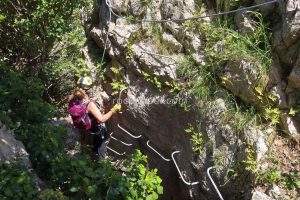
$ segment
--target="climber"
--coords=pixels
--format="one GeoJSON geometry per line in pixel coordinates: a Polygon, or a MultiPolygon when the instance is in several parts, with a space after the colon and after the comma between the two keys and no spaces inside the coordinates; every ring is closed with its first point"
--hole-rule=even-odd
{"type": "Polygon", "coordinates": [[[92,79],[89,77],[81,77],[78,82],[78,87],[74,90],[73,94],[69,96],[68,101],[69,102],[68,109],[69,113],[72,118],[74,126],[79,129],[84,138],[87,138],[88,135],[92,135],[92,139],[93,149],[98,155],[100,159],[104,159],[106,151],[106,146],[105,142],[109,135],[105,123],[112,115],[121,109],[121,104],[116,104],[108,113],[102,114],[98,103],[89,98],[89,90],[92,85],[92,79]]]}

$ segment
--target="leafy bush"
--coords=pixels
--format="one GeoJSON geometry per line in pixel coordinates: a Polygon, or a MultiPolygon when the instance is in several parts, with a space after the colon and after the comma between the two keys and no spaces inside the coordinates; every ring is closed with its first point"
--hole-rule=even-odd
{"type": "MultiPolygon", "coordinates": [[[[56,127],[50,124],[50,119],[58,113],[54,107],[47,103],[41,98],[42,94],[42,88],[38,79],[26,76],[3,62],[0,62],[0,72],[3,76],[0,77],[0,120],[15,132],[17,138],[24,142],[35,170],[42,179],[46,181],[47,185],[55,190],[59,189],[65,195],[74,199],[99,199],[100,196],[112,199],[129,199],[148,198],[157,199],[158,194],[162,194],[161,180],[156,174],[156,170],[148,171],[145,166],[147,164],[145,156],[140,153],[136,153],[125,165],[128,169],[128,173],[124,176],[116,170],[108,160],[103,162],[95,163],[85,155],[78,155],[71,158],[66,155],[63,144],[66,136],[66,129],[60,126],[56,127]],[[136,173],[136,168],[144,173],[136,173]]],[[[3,181],[3,188],[7,191],[13,190],[14,185],[3,181]]],[[[34,193],[24,193],[24,195],[35,196],[36,194],[34,187],[30,189],[34,193]]],[[[30,181],[30,177],[25,174],[25,184],[29,185],[30,181]]],[[[44,198],[48,198],[49,192],[44,192],[44,198]]],[[[20,192],[21,198],[26,198],[20,192]]],[[[6,194],[10,195],[10,191],[6,194]]]]}
{"type": "Polygon", "coordinates": [[[149,171],[144,167],[147,163],[147,158],[146,156],[141,154],[140,150],[136,150],[132,156],[128,159],[124,165],[127,168],[128,172],[128,191],[130,191],[130,193],[127,197],[127,199],[133,200],[137,199],[154,200],[158,199],[158,195],[163,193],[163,187],[160,185],[162,181],[157,175],[157,169],[156,169],[149,171]]]}
{"type": "Polygon", "coordinates": [[[51,189],[46,189],[41,192],[40,193],[38,197],[39,200],[67,200],[68,198],[63,195],[60,191],[55,191],[51,189]]]}
{"type": "Polygon", "coordinates": [[[1,23],[0,26],[0,36],[2,41],[1,50],[5,57],[11,60],[18,60],[20,64],[25,64],[29,62],[33,64],[37,61],[45,60],[47,57],[48,51],[52,48],[53,42],[61,37],[62,33],[70,29],[68,21],[75,8],[80,8],[84,1],[80,0],[69,0],[65,1],[55,0],[43,1],[33,0],[29,2],[22,0],[6,0],[0,2],[1,23]],[[24,60],[20,61],[22,57],[24,60]]]}
{"type": "Polygon", "coordinates": [[[18,163],[14,163],[10,165],[5,165],[0,163],[0,177],[1,175],[0,184],[0,199],[4,200],[17,199],[29,199],[27,200],[33,199],[37,195],[38,191],[34,183],[33,177],[32,175],[22,164],[18,163]]]}

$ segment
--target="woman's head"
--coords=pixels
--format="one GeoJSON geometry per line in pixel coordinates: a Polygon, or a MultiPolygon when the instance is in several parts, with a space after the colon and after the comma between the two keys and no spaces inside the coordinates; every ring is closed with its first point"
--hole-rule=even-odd
{"type": "Polygon", "coordinates": [[[74,90],[73,95],[74,97],[81,100],[87,97],[86,91],[83,89],[78,87],[74,90]]]}

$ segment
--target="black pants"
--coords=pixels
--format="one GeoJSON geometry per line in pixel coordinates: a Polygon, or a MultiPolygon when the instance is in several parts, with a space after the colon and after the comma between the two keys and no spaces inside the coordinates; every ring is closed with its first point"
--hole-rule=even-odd
{"type": "Polygon", "coordinates": [[[99,124],[96,128],[94,127],[90,132],[93,136],[94,134],[93,142],[93,146],[92,150],[97,153],[98,153],[99,157],[99,159],[101,159],[105,158],[106,150],[106,145],[105,141],[107,140],[109,136],[107,128],[103,125],[99,124]]]}

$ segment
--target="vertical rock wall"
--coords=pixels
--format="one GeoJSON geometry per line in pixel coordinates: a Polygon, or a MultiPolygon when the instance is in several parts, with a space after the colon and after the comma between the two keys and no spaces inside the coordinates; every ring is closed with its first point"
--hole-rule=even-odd
{"type": "MultiPolygon", "coordinates": [[[[245,127],[245,133],[243,137],[236,136],[230,126],[222,125],[219,121],[219,117],[225,109],[224,102],[221,98],[216,101],[216,109],[207,113],[198,111],[193,108],[188,113],[166,101],[173,96],[160,89],[153,77],[162,82],[176,80],[176,61],[180,60],[184,55],[191,55],[199,64],[205,60],[205,56],[202,50],[203,43],[199,34],[192,33],[176,22],[158,23],[140,22],[141,19],[155,19],[184,18],[193,16],[197,5],[194,0],[186,1],[162,1],[117,0],[103,1],[98,0],[97,7],[99,19],[89,34],[101,49],[106,46],[106,53],[112,61],[106,66],[105,80],[102,84],[103,88],[111,97],[111,102],[116,102],[117,95],[113,95],[115,89],[111,86],[112,82],[128,86],[127,94],[121,97],[127,101],[123,113],[113,117],[111,124],[115,136],[129,143],[133,143],[133,147],[128,148],[115,143],[110,144],[115,149],[129,153],[135,148],[140,148],[149,158],[149,164],[151,168],[158,168],[159,174],[163,179],[165,192],[162,199],[218,199],[206,175],[206,169],[213,164],[212,157],[223,156],[225,165],[231,165],[245,158],[247,148],[244,144],[245,140],[255,147],[258,162],[267,150],[267,143],[265,139],[271,132],[259,130],[253,127],[245,127]],[[191,137],[184,132],[189,123],[197,124],[197,120],[205,123],[201,124],[205,141],[210,143],[201,155],[194,154],[191,147],[191,137]],[[149,139],[153,147],[158,150],[167,158],[171,158],[171,153],[178,150],[182,153],[176,155],[176,160],[187,181],[200,181],[200,185],[188,186],[181,181],[173,163],[164,161],[145,145],[149,139]],[[160,41],[175,51],[162,52],[153,37],[149,37],[155,29],[160,29],[160,41]],[[134,134],[143,136],[139,139],[134,139],[129,137],[117,127],[118,123],[134,134]],[[114,13],[128,17],[118,17],[108,11],[110,6],[114,13]],[[169,54],[163,58],[155,54],[169,54]],[[132,15],[137,21],[129,21],[132,15]],[[114,72],[113,68],[119,69],[118,73],[114,72]]],[[[281,109],[281,118],[282,126],[287,133],[296,138],[299,134],[298,124],[299,114],[292,117],[288,114],[289,109],[298,107],[299,79],[298,74],[300,67],[299,44],[299,0],[285,0],[273,5],[261,7],[264,17],[274,16],[273,59],[267,90],[275,95],[278,100],[277,104],[281,109]]],[[[255,82],[259,73],[255,67],[255,63],[242,62],[238,63],[228,63],[225,70],[227,77],[231,78],[233,85],[224,86],[235,95],[244,101],[259,107],[259,101],[253,91],[255,82]]],[[[251,176],[246,173],[238,180],[231,182],[221,189],[225,199],[251,199],[251,176]]],[[[224,182],[223,178],[227,166],[221,166],[213,175],[219,184],[224,182]]],[[[254,1],[258,4],[263,1],[254,1]]],[[[243,28],[240,22],[239,28],[243,28]]],[[[240,16],[241,20],[246,19],[240,16]]]]}

